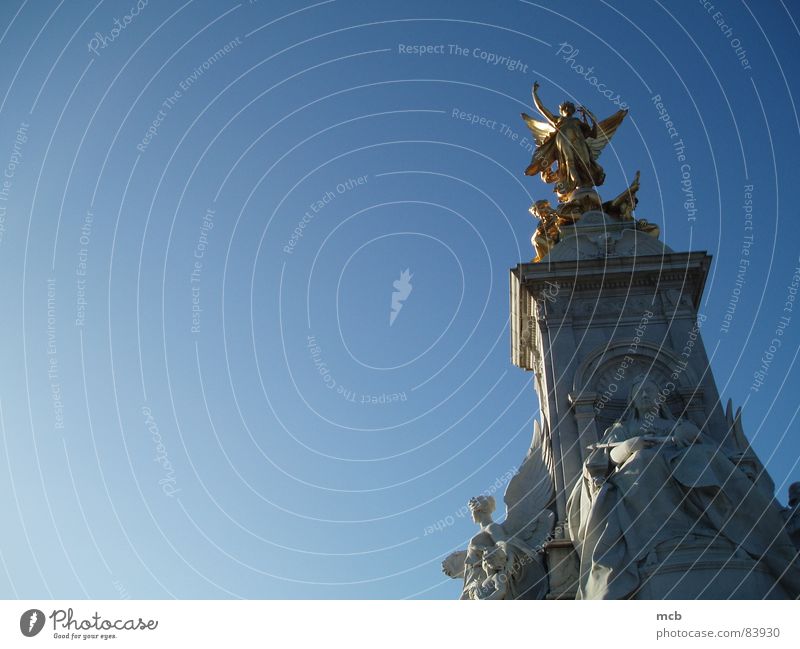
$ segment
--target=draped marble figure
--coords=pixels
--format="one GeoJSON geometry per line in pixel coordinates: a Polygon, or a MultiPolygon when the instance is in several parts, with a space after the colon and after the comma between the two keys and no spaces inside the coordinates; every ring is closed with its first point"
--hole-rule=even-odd
{"type": "Polygon", "coordinates": [[[733,553],[765,568],[774,578],[775,590],[766,596],[793,597],[800,595],[800,570],[794,561],[796,551],[784,527],[785,521],[772,496],[756,486],[747,474],[725,454],[724,449],[691,422],[682,418],[676,419],[660,398],[659,386],[650,378],[639,376],[631,384],[626,414],[607,429],[599,444],[594,444],[568,503],[568,527],[581,564],[577,599],[622,599],[634,597],[643,580],[640,569],[663,544],[707,541],[709,547],[725,544],[733,553]]]}
{"type": "Polygon", "coordinates": [[[452,578],[463,578],[461,599],[540,599],[547,593],[547,580],[542,553],[545,544],[551,535],[555,516],[549,507],[553,494],[553,486],[547,464],[542,454],[541,431],[537,424],[533,444],[518,471],[509,482],[504,496],[507,512],[503,523],[494,522],[495,498],[490,495],[481,495],[470,499],[469,506],[474,521],[480,528],[470,541],[466,551],[452,553],[442,563],[443,572],[452,578]]]}

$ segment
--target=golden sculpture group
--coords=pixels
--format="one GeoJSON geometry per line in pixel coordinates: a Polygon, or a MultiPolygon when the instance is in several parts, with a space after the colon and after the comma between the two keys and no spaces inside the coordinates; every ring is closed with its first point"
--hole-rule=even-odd
{"type": "Polygon", "coordinates": [[[583,106],[577,107],[568,100],[560,104],[558,116],[551,112],[541,101],[538,95],[539,84],[535,81],[532,92],[534,105],[546,121],[538,121],[523,112],[521,116],[532,133],[537,146],[525,174],[530,176],[538,174],[546,184],[554,183],[554,192],[558,199],[558,206],[554,209],[548,200],[537,200],[528,211],[540,221],[531,240],[536,252],[534,262],[540,262],[561,238],[563,228],[576,222],[585,213],[592,210],[600,210],[616,220],[635,221],[636,227],[653,236],[658,237],[659,227],[642,219],[635,220],[633,212],[638,200],[636,196],[639,188],[639,171],[630,186],[613,200],[602,202],[594,187],[604,184],[605,172],[597,160],[627,114],[627,110],[620,110],[599,123],[593,113],[583,106]]]}

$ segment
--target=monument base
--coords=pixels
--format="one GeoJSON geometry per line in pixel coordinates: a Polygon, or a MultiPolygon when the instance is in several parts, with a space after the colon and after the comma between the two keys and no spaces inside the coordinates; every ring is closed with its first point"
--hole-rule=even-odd
{"type": "Polygon", "coordinates": [[[549,580],[549,589],[546,599],[575,599],[578,584],[579,566],[578,557],[573,544],[569,539],[556,539],[549,542],[545,549],[545,554],[549,580]]]}
{"type": "Polygon", "coordinates": [[[729,542],[719,539],[694,538],[661,544],[640,564],[641,585],[632,599],[712,599],[786,599],[790,597],[780,585],[775,583],[775,578],[766,567],[729,542]]]}

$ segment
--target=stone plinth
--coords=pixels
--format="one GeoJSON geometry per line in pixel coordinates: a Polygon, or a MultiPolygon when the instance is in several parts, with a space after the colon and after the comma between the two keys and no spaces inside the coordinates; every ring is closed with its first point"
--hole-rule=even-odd
{"type": "MultiPolygon", "coordinates": [[[[558,530],[565,530],[566,503],[587,458],[587,449],[624,412],[629,385],[636,375],[646,373],[666,388],[665,402],[676,417],[686,417],[705,430],[715,431],[721,444],[728,430],[702,340],[697,312],[711,259],[705,252],[676,253],[657,239],[636,229],[634,222],[613,221],[599,212],[588,212],[579,222],[563,231],[561,241],[541,263],[524,263],[511,270],[512,362],[520,368],[534,372],[544,438],[549,446],[550,468],[556,492],[555,503],[558,530]]],[[[559,585],[550,596],[564,597],[576,578],[575,558],[569,556],[569,542],[564,531],[547,550],[551,584],[559,585]]]]}

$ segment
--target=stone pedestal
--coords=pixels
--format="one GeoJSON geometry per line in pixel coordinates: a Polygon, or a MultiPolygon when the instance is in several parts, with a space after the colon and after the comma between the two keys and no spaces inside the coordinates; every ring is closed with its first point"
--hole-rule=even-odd
{"type": "Polygon", "coordinates": [[[675,544],[661,546],[645,560],[641,570],[643,582],[633,599],[640,599],[785,599],[789,596],[780,585],[776,585],[774,577],[765,566],[723,539],[690,538],[675,544]]]}
{"type": "Polygon", "coordinates": [[[563,229],[561,241],[542,262],[519,264],[511,273],[512,362],[520,368],[535,372],[535,387],[539,398],[543,436],[547,447],[555,490],[556,538],[545,550],[550,571],[551,598],[573,597],[578,564],[566,531],[566,502],[582,470],[588,448],[624,412],[629,385],[637,375],[648,374],[666,389],[665,403],[676,417],[689,417],[697,426],[716,433],[720,444],[725,443],[726,423],[701,337],[697,311],[711,259],[705,252],[676,253],[655,238],[636,229],[634,222],[613,221],[601,212],[588,212],[573,226],[563,229]]]}
{"type": "Polygon", "coordinates": [[[578,561],[577,555],[570,540],[561,538],[551,541],[545,548],[546,562],[549,580],[549,591],[546,599],[574,599],[577,591],[578,561]]]}

